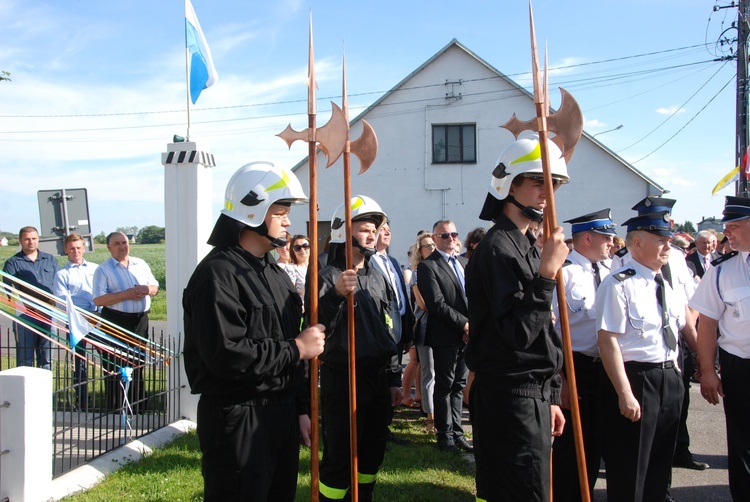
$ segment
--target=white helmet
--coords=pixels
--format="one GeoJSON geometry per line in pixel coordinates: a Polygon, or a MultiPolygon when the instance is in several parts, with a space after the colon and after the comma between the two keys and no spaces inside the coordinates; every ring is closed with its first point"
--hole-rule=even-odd
{"type": "MultiPolygon", "coordinates": [[[[387,216],[383,211],[377,202],[366,196],[358,195],[351,198],[351,215],[352,221],[368,220],[372,220],[378,229],[386,222],[387,216]]],[[[340,243],[344,243],[346,239],[345,230],[345,207],[343,203],[335,210],[331,220],[331,244],[340,243]]]]}
{"type": "MultiPolygon", "coordinates": [[[[510,144],[500,155],[492,174],[491,182],[488,187],[489,193],[499,200],[504,200],[508,195],[513,180],[520,175],[533,178],[543,179],[543,171],[540,145],[538,136],[534,134],[527,138],[520,139],[510,144]]],[[[569,180],[566,163],[558,146],[548,139],[547,143],[551,161],[551,173],[553,180],[566,184],[569,180]]]]}
{"type": "Polygon", "coordinates": [[[255,228],[261,226],[264,222],[268,208],[274,203],[297,204],[307,203],[308,199],[304,193],[298,179],[289,169],[275,166],[272,162],[261,161],[247,164],[239,169],[231,178],[226,188],[224,208],[221,213],[235,220],[255,228]]]}

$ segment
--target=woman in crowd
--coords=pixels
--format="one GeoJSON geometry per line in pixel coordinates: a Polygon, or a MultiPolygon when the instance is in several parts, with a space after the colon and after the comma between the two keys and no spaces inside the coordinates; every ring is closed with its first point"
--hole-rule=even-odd
{"type": "Polygon", "coordinates": [[[310,256],[310,243],[309,238],[303,235],[295,235],[291,240],[291,259],[292,267],[293,272],[289,274],[300,296],[304,299],[305,283],[310,256]]]}
{"type": "Polygon", "coordinates": [[[465,240],[464,245],[465,250],[464,255],[469,260],[473,251],[477,245],[486,234],[486,229],[479,227],[469,232],[465,240]]]}
{"type": "Polygon", "coordinates": [[[428,432],[435,432],[434,419],[434,401],[433,397],[435,382],[432,351],[431,347],[425,345],[425,330],[427,322],[427,313],[424,301],[417,287],[418,279],[416,270],[419,263],[435,251],[436,247],[431,232],[423,231],[417,236],[416,249],[412,254],[410,262],[412,270],[412,278],[410,284],[415,299],[415,314],[414,345],[416,349],[416,354],[420,367],[422,410],[427,416],[426,428],[428,432]]]}
{"type": "MultiPolygon", "coordinates": [[[[421,379],[419,374],[420,370],[420,365],[415,345],[413,343],[409,350],[409,361],[404,369],[402,380],[402,386],[404,396],[400,405],[410,408],[420,408],[422,399],[421,379]],[[412,399],[411,387],[415,385],[415,393],[412,399]]],[[[410,285],[413,277],[414,271],[411,267],[412,257],[418,254],[416,244],[412,244],[407,254],[410,263],[410,267],[403,270],[405,284],[410,285]]],[[[411,304],[414,305],[413,294],[411,304]]],[[[415,328],[412,325],[410,329],[415,328]]]]}

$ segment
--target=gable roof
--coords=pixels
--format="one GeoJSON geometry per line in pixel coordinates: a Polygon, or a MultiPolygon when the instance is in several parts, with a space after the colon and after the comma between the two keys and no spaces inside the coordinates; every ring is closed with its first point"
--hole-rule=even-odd
{"type": "MultiPolygon", "coordinates": [[[[355,124],[361,120],[398,90],[407,82],[422,71],[452,47],[455,46],[499,77],[507,82],[511,86],[532,100],[534,95],[462,44],[454,37],[450,42],[394,86],[353,119],[350,122],[350,126],[355,124]]],[[[607,147],[590,135],[584,131],[582,134],[628,169],[648,183],[661,193],[666,192],[666,189],[658,184],[607,147]]],[[[294,166],[291,170],[294,172],[307,163],[309,157],[304,157],[301,161],[294,166]]]]}

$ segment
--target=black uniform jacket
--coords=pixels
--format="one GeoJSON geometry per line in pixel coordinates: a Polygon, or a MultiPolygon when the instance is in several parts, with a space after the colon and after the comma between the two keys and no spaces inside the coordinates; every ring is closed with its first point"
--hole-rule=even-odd
{"type": "MultiPolygon", "coordinates": [[[[384,367],[388,370],[389,386],[401,386],[401,369],[396,360],[397,347],[391,332],[392,322],[392,292],[383,275],[375,269],[366,261],[364,267],[357,271],[358,286],[354,293],[355,307],[356,356],[357,366],[373,367],[384,367]]],[[[337,258],[322,269],[319,273],[319,323],[326,326],[326,342],[324,351],[320,358],[324,363],[343,368],[348,366],[348,322],[346,297],[339,296],[335,289],[335,283],[345,267],[344,259],[337,258]]]]}
{"type": "Polygon", "coordinates": [[[540,254],[530,233],[524,234],[503,214],[476,247],[467,268],[466,281],[469,310],[470,336],[466,352],[467,365],[471,370],[496,377],[500,385],[513,394],[538,398],[551,398],[554,405],[559,403],[559,374],[562,364],[562,343],[552,325],[551,302],[556,282],[539,276],[540,254]]]}
{"type": "Polygon", "coordinates": [[[309,404],[305,398],[305,369],[299,359],[299,353],[294,338],[299,334],[302,321],[302,302],[286,272],[280,268],[269,254],[259,259],[238,246],[215,248],[197,266],[184,292],[183,299],[185,335],[184,354],[185,370],[193,393],[208,395],[232,405],[256,398],[271,398],[297,394],[299,413],[308,413],[309,404]]]}

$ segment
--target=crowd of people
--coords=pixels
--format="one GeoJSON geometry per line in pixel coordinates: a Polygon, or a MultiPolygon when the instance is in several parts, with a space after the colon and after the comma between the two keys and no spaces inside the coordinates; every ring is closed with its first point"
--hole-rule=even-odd
{"type": "MultiPolygon", "coordinates": [[[[293,172],[267,163],[250,164],[238,170],[227,185],[225,205],[208,242],[215,247],[197,267],[184,292],[185,366],[192,393],[200,394],[197,417],[205,500],[294,500],[300,443],[310,445],[311,428],[308,361],[319,356],[322,458],[318,488],[321,500],[348,500],[351,494],[349,410],[349,328],[356,329],[358,490],[360,500],[375,500],[377,474],[383,461],[395,406],[419,409],[438,450],[447,456],[460,450],[475,457],[477,500],[582,500],[571,408],[578,407],[590,497],[603,462],[609,501],[669,501],[672,468],[707,469],[691,455],[687,421],[690,383],[700,382],[702,396],[710,403],[724,402],[727,421],[730,490],[735,501],[750,498],[750,436],[743,425],[750,401],[743,378],[750,376],[750,344],[747,335],[750,294],[750,198],[726,197],[723,237],[708,229],[692,235],[672,232],[671,212],[676,200],[651,195],[634,204],[632,215],[616,215],[625,229],[621,237],[610,209],[591,208],[590,213],[565,221],[571,225],[570,239],[543,220],[548,201],[537,137],[514,141],[498,158],[479,218],[490,225],[466,232],[446,218],[417,233],[404,267],[388,253],[393,237],[389,217],[377,201],[359,194],[335,209],[327,252],[318,258],[317,291],[310,288],[310,238],[288,233],[290,205],[308,203],[304,192],[293,172]],[[308,323],[312,295],[318,296],[318,324],[308,323]],[[570,337],[573,367],[563,361],[563,339],[570,337]],[[468,409],[474,440],[465,436],[463,410],[468,409]],[[351,235],[345,231],[346,203],[351,217],[351,235]],[[353,245],[353,262],[346,263],[346,244],[353,245]],[[346,298],[353,295],[354,319],[346,298]]],[[[148,323],[149,300],[159,289],[146,264],[129,255],[126,236],[115,232],[107,238],[112,258],[98,267],[83,260],[80,239],[65,241],[70,263],[59,271],[36,246],[37,232],[27,226],[21,233],[22,252],[6,262],[6,271],[60,295],[67,291],[77,304],[139,334],[148,323]]],[[[566,163],[556,145],[549,143],[553,191],[569,180],[566,163]]],[[[36,353],[41,367],[49,364],[43,344],[32,340],[18,354],[20,365],[36,353]]],[[[86,368],[76,368],[79,381],[86,368]]]]}

